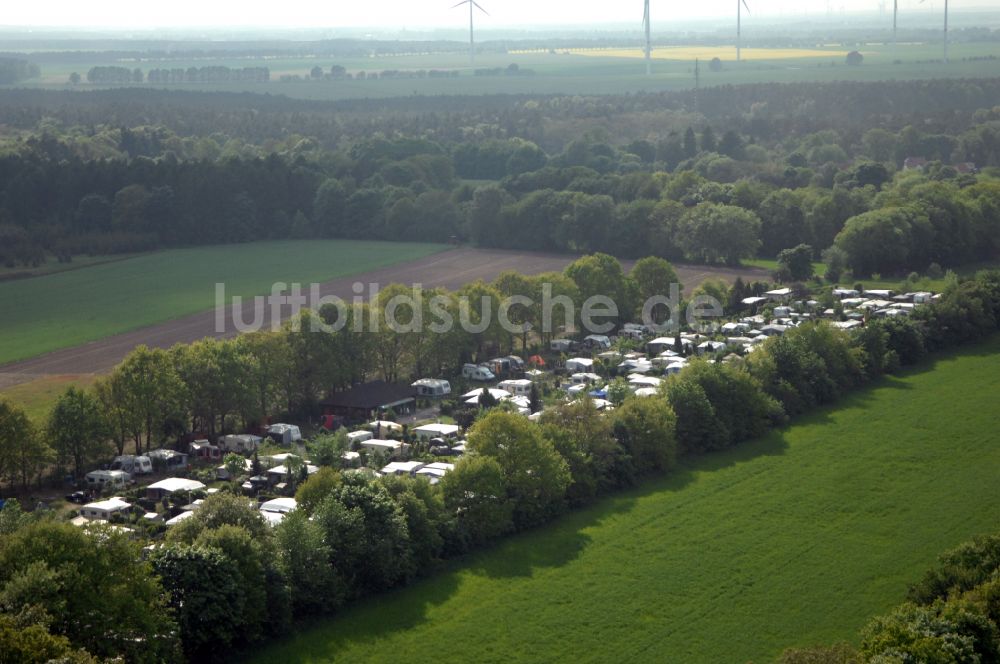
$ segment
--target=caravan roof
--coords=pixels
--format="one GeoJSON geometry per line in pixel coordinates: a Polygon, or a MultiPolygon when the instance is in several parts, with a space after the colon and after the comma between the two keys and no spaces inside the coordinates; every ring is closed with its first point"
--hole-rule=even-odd
{"type": "Polygon", "coordinates": [[[297,502],[294,498],[288,497],[279,497],[267,501],[261,504],[259,509],[263,512],[271,512],[286,513],[294,510],[297,506],[297,502]]]}
{"type": "Polygon", "coordinates": [[[177,477],[171,477],[159,481],[148,486],[147,489],[159,490],[169,493],[180,491],[193,491],[205,488],[205,484],[199,481],[177,477]]]}
{"type": "Polygon", "coordinates": [[[118,497],[113,497],[105,500],[89,503],[83,506],[82,509],[90,509],[106,511],[114,511],[131,508],[131,504],[118,497]]]}
{"type": "Polygon", "coordinates": [[[460,426],[449,424],[433,423],[414,428],[414,433],[419,435],[424,434],[434,436],[446,436],[457,435],[460,430],[460,426]]]}

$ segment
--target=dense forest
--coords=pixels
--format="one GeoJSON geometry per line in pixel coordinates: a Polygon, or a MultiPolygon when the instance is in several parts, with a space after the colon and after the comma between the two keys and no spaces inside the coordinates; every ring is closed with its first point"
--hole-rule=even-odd
{"type": "Polygon", "coordinates": [[[901,273],[994,258],[1000,246],[1000,79],[864,84],[747,85],[687,92],[614,97],[450,98],[320,103],[266,96],[122,90],[90,93],[15,91],[0,100],[0,120],[9,128],[0,139],[0,245],[6,265],[38,263],[48,252],[68,261],[73,255],[123,252],[173,246],[297,237],[339,237],[471,242],[485,246],[574,252],[605,251],[627,258],[651,253],[673,259],[731,263],[807,244],[818,259],[825,251],[860,275],[901,273]]]}
{"type": "Polygon", "coordinates": [[[38,65],[20,59],[4,57],[0,57],[0,85],[7,85],[38,77],[40,74],[40,69],[38,65]]]}

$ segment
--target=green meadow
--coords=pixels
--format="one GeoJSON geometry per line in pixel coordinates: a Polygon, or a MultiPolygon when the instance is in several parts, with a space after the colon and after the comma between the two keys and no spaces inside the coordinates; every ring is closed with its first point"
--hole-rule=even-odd
{"type": "Polygon", "coordinates": [[[907,588],[942,552],[975,535],[998,530],[1000,523],[1000,435],[996,427],[1000,389],[1000,335],[988,342],[944,355],[899,377],[892,377],[736,450],[691,461],[669,476],[569,515],[543,529],[506,540],[491,550],[451,563],[448,569],[411,587],[365,601],[330,619],[302,627],[296,635],[246,657],[257,664],[296,662],[766,662],[788,647],[855,639],[867,619],[903,601],[907,588]]]}
{"type": "Polygon", "coordinates": [[[344,277],[421,258],[443,249],[443,245],[339,240],[312,240],[251,243],[164,251],[32,278],[0,282],[0,301],[4,306],[4,322],[0,329],[0,364],[79,344],[212,308],[215,303],[215,283],[225,282],[227,297],[238,295],[245,297],[267,293],[275,281],[309,283],[344,277]]]}

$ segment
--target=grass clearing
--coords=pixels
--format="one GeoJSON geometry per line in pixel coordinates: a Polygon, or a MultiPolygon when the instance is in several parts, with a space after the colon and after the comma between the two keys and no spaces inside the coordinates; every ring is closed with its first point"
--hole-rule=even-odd
{"type": "Polygon", "coordinates": [[[902,602],[907,588],[943,551],[978,534],[996,530],[1000,517],[1000,437],[995,426],[1000,379],[1000,334],[988,342],[944,355],[908,374],[890,378],[736,450],[697,460],[665,478],[569,515],[546,528],[509,539],[492,550],[454,563],[451,569],[407,589],[370,599],[247,658],[255,663],[388,661],[435,662],[663,662],[770,661],[785,647],[856,639],[857,631],[870,617],[902,602]]]}
{"type": "Polygon", "coordinates": [[[215,283],[225,282],[227,296],[250,296],[269,292],[274,281],[310,283],[348,276],[421,258],[443,249],[444,245],[340,240],[304,240],[213,246],[165,251],[44,276],[0,283],[0,300],[4,305],[5,322],[0,330],[0,363],[26,358],[61,348],[70,347],[144,326],[211,309],[215,302],[215,283]]]}
{"type": "MultiPolygon", "coordinates": [[[[778,263],[776,259],[754,258],[756,259],[746,259],[741,262],[747,266],[765,269],[773,272],[778,269],[778,263]]],[[[827,267],[825,263],[815,261],[812,263],[814,275],[821,277],[825,275],[827,267]]]]}
{"type": "Polygon", "coordinates": [[[71,386],[83,389],[90,387],[96,379],[96,374],[72,374],[40,377],[28,382],[5,388],[0,389],[0,401],[5,401],[23,409],[28,417],[38,426],[44,425],[57,399],[71,386]]]}

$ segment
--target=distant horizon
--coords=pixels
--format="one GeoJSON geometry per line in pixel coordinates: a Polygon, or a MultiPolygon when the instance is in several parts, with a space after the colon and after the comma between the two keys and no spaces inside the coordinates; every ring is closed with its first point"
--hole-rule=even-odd
{"type": "MultiPolygon", "coordinates": [[[[139,5],[123,0],[109,0],[98,6],[60,0],[48,3],[9,6],[0,22],[0,31],[136,31],[147,32],[189,30],[243,32],[323,31],[416,32],[468,29],[468,12],[464,7],[452,8],[449,0],[427,0],[417,3],[400,0],[385,0],[377,5],[321,8],[301,0],[286,0],[279,13],[230,2],[208,4],[189,0],[174,0],[168,13],[150,5],[139,5]]],[[[489,14],[476,10],[476,31],[507,30],[535,31],[600,29],[606,30],[639,29],[643,4],[640,0],[608,6],[604,3],[573,3],[568,0],[479,0],[489,14]]],[[[748,29],[755,25],[793,20],[885,19],[891,17],[893,0],[805,0],[747,0],[751,11],[742,13],[748,29]]],[[[693,6],[672,6],[663,0],[653,0],[651,10],[653,30],[668,30],[718,21],[721,28],[736,15],[731,0],[708,0],[693,6]]],[[[901,23],[912,22],[917,16],[922,24],[933,15],[943,15],[943,0],[900,0],[901,23]]],[[[957,16],[1000,10],[1000,0],[951,1],[950,14],[957,16]]]]}

